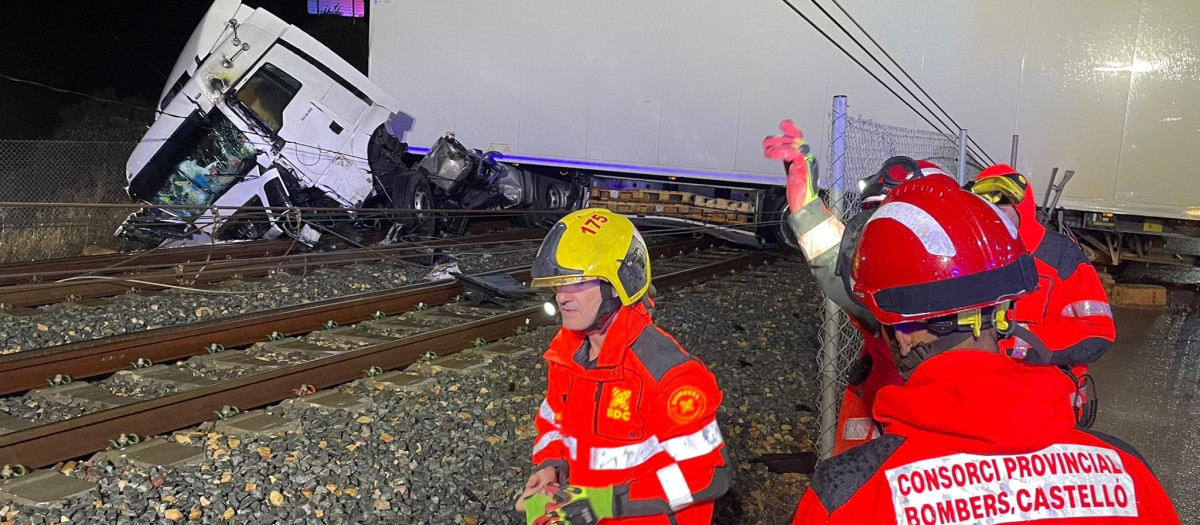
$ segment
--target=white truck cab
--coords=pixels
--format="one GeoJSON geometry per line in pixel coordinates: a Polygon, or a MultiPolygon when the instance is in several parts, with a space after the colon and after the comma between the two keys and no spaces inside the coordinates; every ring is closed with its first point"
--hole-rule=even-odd
{"type": "Polygon", "coordinates": [[[321,232],[299,222],[284,220],[286,210],[294,206],[358,207],[376,190],[368,161],[368,146],[375,132],[384,141],[382,124],[397,112],[395,101],[322,44],[267,11],[244,6],[235,0],[217,0],[194,31],[169,78],[176,80],[164,88],[157,118],[130,157],[126,171],[129,197],[151,206],[131,215],[117,234],[146,242],[165,245],[206,243],[212,241],[279,237],[283,232],[311,244],[321,232]]]}

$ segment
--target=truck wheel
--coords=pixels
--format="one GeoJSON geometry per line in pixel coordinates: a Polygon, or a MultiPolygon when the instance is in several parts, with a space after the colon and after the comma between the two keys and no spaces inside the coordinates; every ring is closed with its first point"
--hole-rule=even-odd
{"type": "Polygon", "coordinates": [[[466,232],[468,224],[468,215],[457,210],[449,210],[449,209],[439,215],[438,221],[440,230],[446,234],[453,237],[462,237],[466,232]]]}
{"type": "Polygon", "coordinates": [[[519,220],[521,226],[529,228],[544,227],[549,227],[559,218],[559,214],[568,210],[571,204],[569,185],[563,182],[547,178],[538,184],[538,192],[534,197],[534,201],[527,214],[522,215],[519,220]]]}
{"type": "Polygon", "coordinates": [[[757,231],[759,236],[769,243],[783,245],[793,249],[799,250],[799,245],[795,235],[788,221],[791,212],[785,195],[779,194],[766,198],[766,213],[758,213],[758,219],[764,223],[757,231]]]}
{"type": "Polygon", "coordinates": [[[392,182],[390,209],[395,210],[392,215],[395,223],[401,225],[402,234],[420,237],[433,237],[437,232],[438,221],[434,211],[434,203],[432,190],[427,178],[420,171],[412,170],[395,177],[392,182]]]}

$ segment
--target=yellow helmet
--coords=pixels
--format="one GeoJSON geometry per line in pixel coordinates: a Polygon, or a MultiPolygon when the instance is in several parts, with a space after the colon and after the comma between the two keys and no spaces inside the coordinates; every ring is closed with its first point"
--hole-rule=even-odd
{"type": "Polygon", "coordinates": [[[613,285],[623,305],[630,306],[642,298],[650,287],[650,259],[644,240],[629,219],[606,209],[590,208],[569,214],[556,223],[541,244],[531,271],[531,287],[552,287],[599,279],[613,285]]]}

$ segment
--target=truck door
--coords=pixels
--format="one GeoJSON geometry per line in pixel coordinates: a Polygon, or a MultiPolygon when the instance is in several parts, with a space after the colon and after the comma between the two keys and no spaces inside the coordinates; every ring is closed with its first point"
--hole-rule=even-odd
{"type": "Polygon", "coordinates": [[[271,135],[280,155],[290,160],[302,185],[320,188],[347,207],[358,205],[370,193],[372,186],[365,164],[344,153],[358,119],[368,104],[316,65],[284,45],[276,44],[262,58],[234,91],[233,99],[256,121],[258,127],[271,135]]]}

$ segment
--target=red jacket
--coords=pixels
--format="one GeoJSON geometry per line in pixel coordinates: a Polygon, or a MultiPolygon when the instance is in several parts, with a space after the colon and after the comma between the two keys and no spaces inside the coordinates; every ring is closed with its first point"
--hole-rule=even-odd
{"type": "Polygon", "coordinates": [[[839,412],[833,450],[833,454],[838,454],[879,436],[879,429],[871,414],[877,392],[883,387],[891,385],[903,385],[904,381],[895,365],[891,349],[877,332],[866,330],[851,317],[863,338],[863,347],[859,355],[869,358],[869,370],[865,377],[855,377],[847,378],[852,382],[845,390],[839,412]],[[861,379],[861,383],[852,383],[861,379]]]}
{"type": "Polygon", "coordinates": [[[818,198],[788,218],[795,231],[812,273],[825,296],[836,303],[846,314],[863,337],[863,346],[859,354],[870,358],[869,372],[861,383],[848,385],[843,397],[834,444],[835,454],[867,441],[878,433],[870,415],[876,393],[884,386],[903,384],[903,380],[895,364],[890,347],[878,334],[878,323],[864,305],[855,300],[850,292],[849,271],[856,243],[873,210],[857,213],[844,226],[831,212],[818,198]]]}
{"type": "Polygon", "coordinates": [[[1030,523],[1048,524],[1179,524],[1179,519],[1168,497],[1137,451],[1118,439],[1095,432],[1077,430],[1068,395],[1074,388],[1069,379],[1050,367],[1028,367],[995,352],[957,350],[940,354],[919,365],[905,386],[885,387],[877,396],[874,415],[885,427],[885,435],[820,464],[792,524],[890,524],[911,525],[1030,523]]]}
{"type": "Polygon", "coordinates": [[[1097,273],[1080,248],[1073,240],[1057,232],[1048,230],[1037,221],[1035,199],[1032,188],[1027,188],[1025,198],[1015,206],[1020,216],[1018,234],[1029,251],[1034,255],[1039,277],[1039,286],[1034,292],[1016,300],[1013,311],[1015,320],[1024,326],[1032,336],[1021,337],[1021,332],[1002,343],[1002,348],[1020,347],[1028,351],[1027,363],[1036,364],[1050,364],[1063,366],[1086,365],[1097,361],[1114,341],[1116,334],[1111,308],[1097,273]]]}
{"type": "Polygon", "coordinates": [[[621,307],[609,328],[597,361],[587,366],[589,348],[583,333],[561,329],[544,355],[549,367],[547,394],[536,419],[538,434],[532,458],[537,468],[556,467],[560,483],[589,487],[614,486],[614,511],[617,517],[604,524],[711,524],[713,501],[727,490],[731,479],[730,465],[715,415],[723,396],[712,373],[699,360],[687,354],[673,338],[654,325],[644,306],[621,307]]]}

